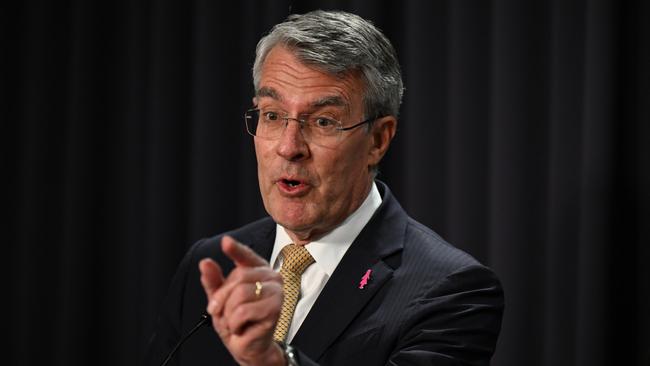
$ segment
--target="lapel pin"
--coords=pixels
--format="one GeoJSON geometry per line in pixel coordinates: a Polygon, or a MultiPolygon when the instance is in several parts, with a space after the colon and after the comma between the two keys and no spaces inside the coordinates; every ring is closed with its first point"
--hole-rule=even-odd
{"type": "Polygon", "coordinates": [[[372,270],[370,269],[368,269],[361,279],[360,283],[359,284],[359,289],[364,289],[364,288],[368,283],[372,270]]]}

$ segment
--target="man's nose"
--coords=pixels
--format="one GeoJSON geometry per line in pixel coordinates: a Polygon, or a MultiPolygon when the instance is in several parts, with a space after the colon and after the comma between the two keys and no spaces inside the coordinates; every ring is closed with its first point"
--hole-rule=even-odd
{"type": "Polygon", "coordinates": [[[287,160],[294,161],[303,160],[309,156],[309,147],[302,132],[302,124],[299,120],[291,118],[286,118],[286,126],[278,142],[277,149],[278,154],[287,160]]]}

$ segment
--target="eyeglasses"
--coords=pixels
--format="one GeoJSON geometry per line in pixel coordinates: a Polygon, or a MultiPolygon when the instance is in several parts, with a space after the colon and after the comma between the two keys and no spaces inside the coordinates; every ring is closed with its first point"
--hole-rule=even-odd
{"type": "Polygon", "coordinates": [[[251,109],[246,111],[244,115],[247,131],[250,135],[264,139],[271,140],[278,140],[288,125],[289,120],[294,120],[300,124],[302,135],[305,141],[326,147],[336,147],[340,142],[344,131],[352,130],[358,127],[371,122],[377,119],[377,117],[368,119],[348,127],[343,127],[341,122],[328,117],[313,115],[302,115],[297,118],[282,116],[279,112],[271,111],[262,111],[259,109],[251,109]]]}

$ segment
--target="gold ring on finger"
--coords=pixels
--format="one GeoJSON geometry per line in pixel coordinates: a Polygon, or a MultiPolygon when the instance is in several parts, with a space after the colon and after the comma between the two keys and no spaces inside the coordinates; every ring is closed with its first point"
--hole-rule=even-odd
{"type": "Polygon", "coordinates": [[[256,281],[255,284],[255,293],[256,297],[260,297],[261,295],[262,290],[263,286],[261,282],[260,281],[256,281]]]}

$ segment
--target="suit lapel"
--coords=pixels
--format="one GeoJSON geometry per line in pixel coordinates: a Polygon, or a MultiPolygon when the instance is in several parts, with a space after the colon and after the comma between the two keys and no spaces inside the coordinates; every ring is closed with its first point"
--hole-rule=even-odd
{"type": "Polygon", "coordinates": [[[392,277],[393,269],[385,263],[382,259],[402,249],[403,235],[407,219],[406,215],[385,186],[377,184],[384,192],[382,204],[370,221],[362,231],[344,256],[329,280],[295,336],[292,343],[316,361],[346,328],[383,285],[392,277]],[[368,270],[371,270],[370,278],[363,289],[359,289],[361,279],[368,270]]]}
{"type": "Polygon", "coordinates": [[[275,237],[276,223],[269,217],[262,220],[253,228],[248,228],[230,233],[235,239],[248,246],[260,256],[269,262],[272,253],[275,237]]]}
{"type": "Polygon", "coordinates": [[[272,229],[267,232],[265,236],[261,236],[259,239],[252,242],[251,247],[257,254],[263,258],[269,263],[271,257],[275,238],[275,223],[272,229]]]}
{"type": "Polygon", "coordinates": [[[333,343],[364,306],[392,275],[393,270],[381,261],[373,264],[363,260],[350,260],[343,268],[337,269],[326,285],[295,337],[293,343],[306,354],[314,359],[318,359],[328,346],[333,343]],[[371,275],[367,285],[363,289],[359,289],[359,282],[367,269],[371,269],[371,275]]]}

